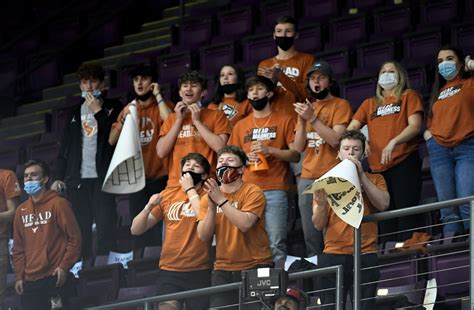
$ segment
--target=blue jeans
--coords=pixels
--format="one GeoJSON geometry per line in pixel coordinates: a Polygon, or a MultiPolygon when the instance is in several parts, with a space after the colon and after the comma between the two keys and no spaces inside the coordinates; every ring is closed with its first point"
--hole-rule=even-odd
{"type": "Polygon", "coordinates": [[[265,214],[265,224],[267,233],[269,238],[273,261],[275,262],[286,259],[287,251],[287,225],[288,201],[287,192],[282,190],[265,190],[264,194],[267,201],[267,206],[265,214]]]}
{"type": "MultiPolygon", "coordinates": [[[[458,145],[450,148],[439,145],[434,138],[428,139],[427,144],[430,157],[430,168],[439,201],[442,201],[474,195],[474,137],[470,137],[458,145]]],[[[455,207],[441,209],[441,222],[446,223],[443,228],[444,233],[451,232],[462,232],[469,229],[470,210],[468,204],[455,207]],[[465,222],[453,223],[449,223],[461,219],[465,222]]]]}

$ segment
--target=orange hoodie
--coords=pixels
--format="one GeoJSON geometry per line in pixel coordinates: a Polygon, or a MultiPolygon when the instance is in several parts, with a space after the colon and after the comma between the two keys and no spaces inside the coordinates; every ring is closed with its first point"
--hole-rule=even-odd
{"type": "Polygon", "coordinates": [[[52,275],[55,269],[59,267],[66,271],[70,269],[78,259],[80,255],[81,245],[81,235],[79,227],[71,208],[70,203],[55,192],[47,190],[39,202],[34,203],[31,197],[17,208],[14,221],[14,241],[13,256],[14,268],[16,275],[16,280],[35,281],[52,275]]]}

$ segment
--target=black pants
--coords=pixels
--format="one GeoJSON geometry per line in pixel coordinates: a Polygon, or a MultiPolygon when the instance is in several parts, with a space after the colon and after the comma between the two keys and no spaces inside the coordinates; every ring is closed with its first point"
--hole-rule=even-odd
{"type": "Polygon", "coordinates": [[[89,258],[93,255],[92,242],[92,225],[95,219],[97,234],[97,242],[96,255],[106,255],[112,250],[113,252],[116,248],[116,234],[117,216],[115,196],[102,191],[102,180],[94,178],[92,179],[82,179],[80,184],[74,187],[70,186],[67,187],[67,196],[70,201],[81,231],[82,239],[82,247],[81,256],[84,258],[89,258]]]}
{"type": "MultiPolygon", "coordinates": [[[[318,267],[322,268],[327,267],[341,265],[343,266],[343,284],[342,293],[343,305],[342,309],[345,309],[346,305],[347,294],[349,293],[352,302],[353,298],[353,255],[327,254],[322,254],[319,256],[318,267]]],[[[377,286],[377,283],[366,285],[363,283],[378,281],[380,275],[378,267],[361,271],[361,299],[370,298],[367,300],[361,301],[361,309],[368,310],[375,309],[375,298],[377,286]]],[[[335,290],[336,284],[336,274],[332,274],[327,276],[323,276],[319,278],[320,286],[321,289],[331,289],[320,294],[322,305],[322,310],[335,309],[336,294],[335,290]]],[[[378,262],[376,254],[366,254],[361,256],[361,268],[377,266],[378,262]]]]}
{"type": "MultiPolygon", "coordinates": [[[[420,199],[422,184],[421,168],[422,164],[419,154],[415,151],[399,164],[381,173],[386,181],[390,197],[390,205],[388,210],[396,210],[418,205],[420,199]]],[[[422,214],[418,215],[414,215],[387,220],[379,222],[379,234],[382,235],[415,228],[418,226],[423,226],[425,222],[422,214]]],[[[414,231],[409,231],[380,237],[378,242],[393,241],[403,241],[409,239],[414,231]]]]}
{"type": "MultiPolygon", "coordinates": [[[[147,179],[145,187],[141,191],[134,193],[129,196],[129,201],[130,215],[132,219],[142,211],[144,207],[148,202],[149,198],[154,194],[161,192],[166,186],[168,178],[169,177],[165,176],[153,180],[147,179]]],[[[134,246],[136,249],[141,248],[148,246],[154,246],[162,244],[162,220],[159,223],[149,230],[143,234],[139,236],[134,236],[134,246]]]]}
{"type": "Polygon", "coordinates": [[[24,281],[23,286],[23,293],[21,296],[21,305],[23,310],[47,310],[51,309],[51,298],[55,298],[60,297],[62,303],[63,309],[69,309],[68,301],[74,294],[73,276],[69,275],[65,284],[61,287],[56,287],[57,277],[48,277],[33,281],[24,281]]]}

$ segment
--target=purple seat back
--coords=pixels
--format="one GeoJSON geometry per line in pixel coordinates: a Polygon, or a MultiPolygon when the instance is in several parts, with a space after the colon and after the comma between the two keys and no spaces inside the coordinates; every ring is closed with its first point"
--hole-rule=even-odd
{"type": "Polygon", "coordinates": [[[377,82],[376,78],[355,78],[341,81],[340,88],[340,97],[341,97],[349,101],[354,112],[356,111],[364,100],[375,95],[375,91],[377,82]]]}
{"type": "Polygon", "coordinates": [[[261,31],[271,31],[273,32],[276,19],[282,16],[294,16],[294,4],[293,0],[268,0],[260,3],[260,11],[261,31]]]}
{"type": "Polygon", "coordinates": [[[182,23],[179,27],[179,47],[189,49],[191,49],[199,47],[209,43],[212,35],[212,29],[211,18],[201,18],[197,19],[190,19],[182,23]]]}
{"type": "Polygon", "coordinates": [[[387,35],[400,35],[405,32],[412,30],[412,24],[411,11],[410,7],[406,6],[396,6],[392,7],[384,8],[374,11],[373,17],[374,23],[374,37],[380,37],[387,38],[387,35]]]}
{"type": "Polygon", "coordinates": [[[442,36],[440,31],[424,31],[422,32],[417,32],[408,34],[403,36],[404,54],[403,62],[407,65],[414,64],[430,64],[434,62],[436,56],[435,55],[436,51],[441,47],[442,41],[442,36]]]}
{"type": "Polygon", "coordinates": [[[80,297],[87,296],[102,296],[107,301],[111,301],[116,299],[120,287],[123,286],[124,278],[124,272],[123,265],[119,263],[107,265],[82,269],[79,273],[78,293],[80,297]]]}
{"type": "Polygon", "coordinates": [[[417,66],[413,67],[407,68],[408,77],[410,82],[411,88],[416,90],[422,94],[428,91],[429,91],[429,86],[427,83],[427,75],[426,70],[424,66],[417,66]]]}
{"type": "Polygon", "coordinates": [[[339,15],[339,11],[338,0],[319,0],[316,2],[313,0],[304,0],[303,4],[304,8],[304,19],[311,20],[315,22],[324,22],[330,18],[335,17],[339,15]]]}
{"type": "Polygon", "coordinates": [[[424,2],[424,4],[420,6],[420,26],[427,25],[436,25],[445,24],[453,20],[458,17],[457,1],[448,0],[439,0],[437,1],[428,1],[424,2]]]}
{"type": "MultiPolygon", "coordinates": [[[[130,287],[124,288],[120,288],[118,294],[118,300],[124,301],[125,300],[141,299],[142,298],[149,297],[157,295],[158,291],[158,287],[155,285],[148,285],[150,286],[130,287]]],[[[142,307],[138,307],[135,309],[140,309],[144,307],[142,307]]]]}
{"type": "Polygon", "coordinates": [[[158,58],[158,81],[161,83],[169,83],[176,84],[179,77],[186,72],[190,71],[192,68],[192,61],[191,56],[189,52],[183,52],[181,53],[171,54],[158,58]]]}
{"type": "Polygon", "coordinates": [[[340,46],[348,47],[358,43],[361,43],[365,41],[367,36],[366,29],[366,20],[365,15],[359,13],[358,15],[343,17],[330,20],[329,25],[329,35],[330,41],[327,47],[332,48],[340,46]]]}
{"type": "MultiPolygon", "coordinates": [[[[394,42],[390,40],[391,41],[374,42],[366,44],[358,45],[356,50],[357,56],[357,61],[358,75],[362,73],[370,75],[376,75],[381,65],[386,61],[395,59],[395,47],[394,42]]],[[[353,73],[356,75],[356,72],[353,73]]]]}
{"type": "Polygon", "coordinates": [[[0,168],[15,171],[16,169],[17,164],[21,163],[22,162],[21,157],[21,153],[22,153],[20,148],[11,149],[7,149],[3,147],[2,146],[2,150],[0,152],[0,168]]]}
{"type": "Polygon", "coordinates": [[[249,6],[217,13],[217,20],[219,35],[227,38],[227,41],[229,38],[236,39],[252,33],[254,28],[254,21],[252,8],[249,6]]]}
{"type": "Polygon", "coordinates": [[[202,47],[199,51],[199,55],[200,71],[203,75],[212,76],[217,76],[222,65],[227,64],[233,64],[235,61],[235,51],[233,42],[226,43],[202,47]]]}
{"type": "Polygon", "coordinates": [[[466,55],[471,54],[469,55],[474,55],[474,22],[470,22],[458,25],[454,25],[451,29],[451,33],[452,43],[460,48],[466,55]]]}
{"type": "Polygon", "coordinates": [[[363,10],[369,10],[375,8],[375,7],[383,5],[384,0],[348,0],[348,2],[347,6],[350,8],[357,8],[363,10]]]}
{"type": "Polygon", "coordinates": [[[265,33],[263,34],[246,37],[242,40],[243,63],[242,68],[250,65],[256,66],[260,61],[273,56],[276,54],[276,46],[271,33],[265,33]]]}
{"type": "Polygon", "coordinates": [[[470,273],[469,268],[469,253],[458,253],[460,254],[444,255],[435,255],[431,257],[429,267],[430,271],[434,273],[438,287],[437,291],[438,295],[446,299],[469,295],[469,277],[470,273]]]}
{"type": "Polygon", "coordinates": [[[301,27],[298,31],[298,39],[295,40],[295,48],[299,51],[310,53],[314,53],[323,50],[322,41],[321,28],[319,24],[312,24],[307,26],[301,27]]]}
{"type": "Polygon", "coordinates": [[[349,53],[347,49],[340,49],[336,50],[331,50],[319,53],[315,53],[316,59],[321,59],[327,61],[331,66],[335,76],[337,80],[341,77],[349,77],[351,74],[351,70],[349,60],[349,53]]]}

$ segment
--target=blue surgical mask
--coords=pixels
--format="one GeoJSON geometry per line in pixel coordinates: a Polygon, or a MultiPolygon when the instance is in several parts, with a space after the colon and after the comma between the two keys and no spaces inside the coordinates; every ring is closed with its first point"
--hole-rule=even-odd
{"type": "Polygon", "coordinates": [[[438,64],[438,69],[439,73],[443,76],[444,79],[448,81],[453,79],[458,73],[458,69],[456,66],[456,62],[451,60],[447,60],[438,64]]]}
{"type": "Polygon", "coordinates": [[[42,189],[42,185],[41,181],[33,180],[35,181],[26,181],[24,184],[24,188],[25,192],[29,195],[34,195],[38,193],[42,189]]]}
{"type": "Polygon", "coordinates": [[[378,84],[385,90],[389,91],[393,89],[398,83],[396,76],[396,74],[392,72],[385,72],[379,75],[378,84]]]}
{"type": "MultiPolygon", "coordinates": [[[[93,96],[97,98],[97,97],[101,96],[102,92],[101,94],[101,90],[93,90],[92,93],[93,96]]],[[[81,97],[84,98],[85,98],[88,92],[87,91],[83,91],[81,94],[81,97]]]]}

